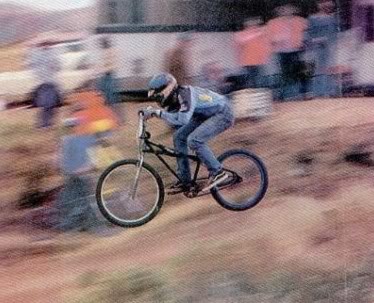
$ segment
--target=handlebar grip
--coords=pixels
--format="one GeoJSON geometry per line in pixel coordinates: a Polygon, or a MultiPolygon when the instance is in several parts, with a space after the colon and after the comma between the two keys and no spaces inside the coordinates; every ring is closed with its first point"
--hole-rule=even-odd
{"type": "Polygon", "coordinates": [[[143,116],[144,116],[144,111],[143,110],[139,110],[138,113],[138,115],[143,116]]]}

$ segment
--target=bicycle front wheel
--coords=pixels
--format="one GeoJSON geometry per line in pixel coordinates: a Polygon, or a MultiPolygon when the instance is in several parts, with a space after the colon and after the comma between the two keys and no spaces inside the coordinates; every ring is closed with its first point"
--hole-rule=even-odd
{"type": "Polygon", "coordinates": [[[100,211],[107,220],[116,225],[123,227],[135,227],[140,226],[148,222],[156,216],[162,206],[164,199],[164,186],[161,178],[157,172],[149,165],[145,163],[140,167],[138,160],[123,160],[113,164],[104,171],[99,179],[96,191],[96,198],[100,211]]]}
{"type": "Polygon", "coordinates": [[[221,155],[218,159],[221,162],[229,177],[222,185],[211,190],[212,195],[219,204],[225,208],[234,211],[243,211],[251,208],[258,204],[264,197],[268,187],[268,176],[266,168],[264,164],[259,157],[245,150],[230,150],[221,155]]]}

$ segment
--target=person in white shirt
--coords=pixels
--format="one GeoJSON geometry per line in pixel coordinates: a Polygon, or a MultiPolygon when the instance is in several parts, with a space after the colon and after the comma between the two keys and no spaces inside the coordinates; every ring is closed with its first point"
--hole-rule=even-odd
{"type": "Polygon", "coordinates": [[[61,63],[59,57],[51,46],[54,44],[49,41],[44,41],[38,45],[38,47],[32,51],[29,59],[27,63],[29,67],[33,72],[39,84],[33,95],[34,103],[36,106],[42,108],[40,118],[40,122],[38,126],[42,128],[48,128],[52,125],[56,107],[62,103],[58,87],[58,79],[57,77],[58,73],[61,69],[61,63]]]}

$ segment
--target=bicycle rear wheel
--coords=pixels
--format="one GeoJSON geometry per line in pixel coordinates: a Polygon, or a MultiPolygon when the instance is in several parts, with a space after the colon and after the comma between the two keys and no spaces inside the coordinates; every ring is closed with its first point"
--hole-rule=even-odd
{"type": "Polygon", "coordinates": [[[139,176],[134,197],[132,192],[139,169],[139,160],[123,160],[113,164],[104,171],[100,177],[97,185],[96,194],[96,199],[100,210],[106,219],[112,223],[122,227],[135,227],[140,226],[148,222],[156,216],[162,206],[164,199],[164,186],[161,177],[150,165],[143,163],[139,176]]]}
{"type": "Polygon", "coordinates": [[[230,150],[221,155],[218,159],[223,165],[230,177],[221,185],[212,189],[211,194],[220,205],[229,210],[236,211],[242,211],[250,209],[259,203],[265,195],[268,187],[268,176],[266,168],[264,164],[259,157],[245,150],[230,150]]]}

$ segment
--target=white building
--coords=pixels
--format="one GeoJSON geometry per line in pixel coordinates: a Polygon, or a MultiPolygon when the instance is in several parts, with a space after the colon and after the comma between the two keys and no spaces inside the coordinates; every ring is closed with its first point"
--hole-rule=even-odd
{"type": "Polygon", "coordinates": [[[239,6],[222,7],[223,2],[200,0],[191,1],[181,0],[100,0],[99,5],[99,24],[96,32],[106,36],[116,50],[117,55],[115,64],[117,77],[123,79],[129,89],[144,88],[145,81],[154,74],[161,71],[166,51],[174,46],[179,32],[194,31],[194,41],[189,64],[191,76],[198,76],[203,63],[210,61],[219,61],[224,68],[232,69],[237,67],[233,40],[233,30],[242,22],[245,17],[239,6]],[[134,79],[141,80],[134,83],[134,79]]]}
{"type": "MultiPolygon", "coordinates": [[[[130,89],[144,88],[147,78],[161,70],[166,50],[171,48],[175,44],[178,33],[191,30],[195,31],[195,41],[190,62],[191,73],[197,76],[200,72],[202,64],[208,61],[219,61],[226,69],[233,69],[238,68],[233,40],[233,32],[239,28],[242,21],[252,14],[254,10],[253,6],[267,1],[247,1],[248,6],[252,6],[248,11],[243,6],[244,1],[229,0],[225,1],[199,0],[99,0],[99,10],[97,33],[104,35],[109,39],[116,50],[115,63],[117,77],[123,79],[126,87],[130,89]]],[[[374,85],[374,0],[339,0],[340,24],[342,29],[336,50],[336,64],[339,70],[353,70],[354,85],[374,85]]]]}

